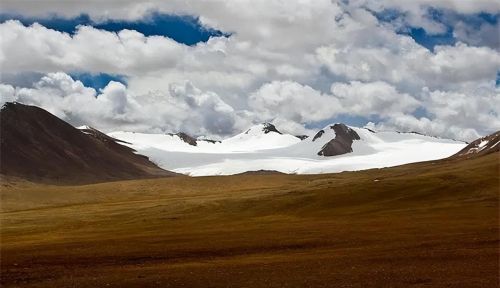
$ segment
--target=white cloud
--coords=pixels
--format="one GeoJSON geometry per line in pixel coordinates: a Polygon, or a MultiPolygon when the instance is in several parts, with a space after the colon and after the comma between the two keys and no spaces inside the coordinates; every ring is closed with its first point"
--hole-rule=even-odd
{"type": "Polygon", "coordinates": [[[39,106],[74,125],[90,125],[105,131],[124,129],[124,130],[173,132],[182,131],[198,135],[224,135],[235,131],[235,124],[238,117],[232,107],[223,102],[214,92],[203,92],[188,82],[181,84],[172,84],[168,94],[161,92],[142,95],[132,95],[122,83],[112,81],[98,93],[92,88],[85,87],[80,81],[75,81],[68,75],[62,72],[48,74],[35,84],[33,88],[15,88],[9,85],[0,84],[0,94],[3,102],[10,101],[16,101],[39,106]]]}
{"type": "Polygon", "coordinates": [[[123,30],[117,33],[100,30],[87,26],[80,26],[74,36],[46,28],[36,23],[28,27],[23,26],[19,21],[7,21],[0,25],[0,35],[2,35],[0,61],[3,70],[13,73],[26,71],[47,72],[57,70],[99,72],[119,74],[124,71],[128,73],[144,73],[152,70],[163,69],[175,66],[184,55],[187,46],[180,44],[169,38],[156,36],[146,37],[142,34],[135,31],[123,30]]]}
{"type": "Polygon", "coordinates": [[[496,88],[486,89],[477,90],[474,97],[461,93],[438,91],[430,91],[427,89],[423,89],[423,104],[429,115],[428,117],[416,117],[410,114],[399,113],[392,115],[382,123],[368,125],[375,129],[384,130],[414,131],[435,136],[446,137],[469,141],[474,140],[480,136],[494,132],[498,130],[500,126],[500,89],[496,88]]]}
{"type": "Polygon", "coordinates": [[[324,120],[332,117],[341,111],[341,107],[339,102],[336,98],[325,95],[311,87],[302,85],[295,82],[286,81],[282,82],[275,81],[270,83],[265,84],[249,96],[250,107],[266,122],[278,117],[300,123],[309,123],[324,120]]]}
{"type": "Polygon", "coordinates": [[[454,25],[453,36],[459,40],[468,44],[476,46],[487,46],[493,49],[500,49],[500,21],[494,24],[486,23],[482,23],[479,28],[473,27],[463,21],[459,21],[454,25]]]}
{"type": "MultiPolygon", "coordinates": [[[[284,6],[289,5],[291,10],[297,11],[293,14],[306,16],[311,13],[305,8],[314,9],[313,5],[321,9],[328,1],[288,1],[284,2],[278,1],[221,1],[173,0],[169,1],[151,0],[146,3],[133,0],[123,0],[118,3],[113,1],[102,1],[90,2],[83,0],[76,0],[69,2],[52,1],[40,2],[9,0],[2,0],[2,9],[7,12],[24,14],[30,16],[46,16],[54,13],[67,17],[75,17],[83,13],[88,14],[94,19],[98,20],[109,19],[140,19],[152,11],[160,11],[165,13],[188,14],[201,15],[208,22],[222,24],[233,20],[240,15],[232,16],[230,14],[224,17],[218,15],[231,11],[246,15],[252,14],[256,11],[262,13],[264,17],[268,15],[281,14],[288,11],[284,6]]],[[[469,14],[483,12],[494,14],[500,12],[500,8],[497,0],[481,0],[475,1],[453,0],[440,1],[432,0],[414,0],[410,1],[392,0],[350,0],[349,5],[357,7],[364,6],[378,11],[384,9],[398,9],[406,13],[419,14],[428,7],[433,7],[441,9],[446,9],[460,13],[469,14]]],[[[294,20],[294,18],[283,16],[284,20],[294,20]]]]}
{"type": "Polygon", "coordinates": [[[385,10],[396,10],[400,12],[400,17],[404,23],[401,25],[406,25],[414,27],[420,27],[425,29],[428,34],[441,34],[446,32],[446,26],[430,14],[429,16],[429,8],[442,11],[463,14],[475,14],[483,12],[494,15],[500,12],[500,6],[496,0],[481,0],[477,1],[457,0],[413,0],[409,1],[393,0],[379,0],[375,1],[369,0],[350,0],[349,5],[357,7],[368,7],[371,11],[381,12],[385,10]]]}
{"type": "Polygon", "coordinates": [[[121,82],[110,81],[108,85],[102,89],[102,93],[98,98],[99,101],[104,102],[111,108],[111,113],[116,114],[124,114],[127,112],[126,110],[129,105],[129,100],[127,94],[126,88],[121,82]]]}
{"type": "Polygon", "coordinates": [[[364,83],[356,81],[348,83],[334,83],[331,88],[333,95],[338,98],[343,107],[343,112],[349,114],[363,116],[367,117],[375,115],[379,115],[388,116],[394,113],[409,113],[414,111],[421,104],[415,98],[405,93],[400,93],[392,86],[384,82],[376,82],[364,83]]]}
{"type": "Polygon", "coordinates": [[[199,89],[195,87],[189,82],[171,85],[170,89],[170,93],[173,97],[178,98],[184,103],[187,104],[187,108],[185,112],[188,116],[185,123],[183,123],[183,130],[196,131],[196,129],[204,129],[197,131],[198,134],[209,135],[217,134],[222,135],[232,132],[237,117],[233,108],[220,99],[218,95],[212,92],[203,92],[199,89]]]}
{"type": "MultiPolygon", "coordinates": [[[[410,23],[434,33],[442,33],[443,26],[427,16],[427,8],[431,6],[461,13],[494,12],[500,8],[492,1],[477,1],[472,5],[466,1],[398,1],[392,0],[370,1],[278,1],[149,1],[147,5],[133,1],[88,3],[83,1],[45,3],[41,5],[19,1],[3,1],[3,11],[16,11],[25,15],[42,15],[52,11],[64,16],[73,16],[87,13],[94,19],[138,19],[153,11],[200,16],[201,23],[233,34],[230,38],[216,37],[193,46],[187,46],[163,36],[146,36],[136,31],[125,30],[115,33],[82,26],[72,35],[52,30],[37,24],[27,27],[16,21],[10,21],[0,24],[0,65],[3,73],[11,73],[3,83],[22,83],[13,76],[48,74],[33,86],[23,85],[15,89],[8,85],[0,86],[1,99],[17,99],[45,107],[75,124],[89,124],[108,131],[118,129],[142,131],[183,131],[195,134],[224,135],[240,131],[251,123],[274,120],[295,133],[307,132],[303,125],[331,119],[343,114],[384,119],[382,125],[405,129],[418,129],[429,134],[459,138],[492,132],[499,121],[498,107],[487,111],[473,108],[486,103],[495,103],[498,92],[495,83],[497,73],[500,69],[500,52],[490,43],[484,43],[485,36],[475,36],[470,27],[457,24],[455,35],[464,42],[453,46],[438,46],[433,52],[421,46],[408,36],[397,34],[394,26],[382,23],[365,7],[377,11],[393,7],[405,13],[404,25],[410,23]],[[107,73],[126,75],[128,87],[113,81],[101,91],[96,91],[67,76],[73,72],[107,73]],[[412,115],[416,109],[429,112],[424,118],[412,115]],[[473,118],[473,114],[485,114],[489,116],[473,118]]],[[[481,34],[490,34],[493,28],[483,23],[481,34]]]]}
{"type": "Polygon", "coordinates": [[[9,102],[16,101],[15,91],[14,87],[10,86],[11,85],[0,84],[0,106],[4,104],[5,102],[9,102]]]}
{"type": "Polygon", "coordinates": [[[449,124],[439,120],[422,117],[418,118],[411,115],[403,114],[386,121],[375,124],[371,122],[366,125],[367,128],[378,131],[390,131],[413,132],[421,133],[421,134],[434,136],[437,135],[444,138],[448,138],[465,141],[471,141],[476,139],[480,136],[475,129],[456,126],[450,126],[449,124]]]}
{"type": "Polygon", "coordinates": [[[487,47],[471,47],[460,42],[454,46],[437,46],[434,53],[418,45],[408,38],[393,35],[389,40],[381,46],[375,46],[368,44],[366,48],[362,46],[341,48],[334,45],[318,48],[317,53],[318,60],[326,66],[333,73],[353,80],[374,81],[385,81],[407,89],[427,87],[434,89],[447,89],[451,90],[460,89],[460,84],[471,82],[484,83],[496,78],[496,74],[500,69],[500,52],[487,47]]]}

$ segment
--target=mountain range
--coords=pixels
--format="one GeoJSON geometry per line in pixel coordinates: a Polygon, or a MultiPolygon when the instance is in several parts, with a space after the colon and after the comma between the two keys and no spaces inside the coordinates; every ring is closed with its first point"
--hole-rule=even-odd
{"type": "Polygon", "coordinates": [[[0,112],[0,174],[24,178],[36,181],[89,183],[114,180],[176,176],[183,174],[192,176],[223,175],[246,173],[278,172],[300,174],[326,173],[370,169],[445,158],[454,159],[468,158],[500,151],[500,131],[467,144],[464,142],[427,136],[415,133],[377,132],[364,128],[350,127],[340,122],[326,126],[310,137],[303,135],[299,136],[283,133],[271,123],[258,124],[235,136],[219,141],[202,138],[195,138],[185,133],[150,134],[119,131],[106,134],[88,126],[74,127],[41,108],[17,103],[5,103],[0,112]]]}
{"type": "Polygon", "coordinates": [[[298,174],[329,173],[387,167],[409,163],[433,160],[449,157],[468,146],[464,142],[421,135],[416,133],[382,132],[375,132],[365,128],[350,127],[341,123],[326,126],[315,134],[302,140],[296,136],[280,132],[273,124],[265,123],[256,125],[241,133],[218,142],[197,141],[197,145],[189,145],[182,138],[172,134],[151,134],[127,132],[114,132],[107,134],[114,138],[126,141],[128,146],[147,156],[160,167],[176,172],[193,176],[228,175],[261,170],[298,174]]]}

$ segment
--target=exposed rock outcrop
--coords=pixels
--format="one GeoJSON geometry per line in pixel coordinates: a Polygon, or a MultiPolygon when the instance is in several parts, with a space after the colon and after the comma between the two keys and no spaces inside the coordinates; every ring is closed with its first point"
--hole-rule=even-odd
{"type": "Polygon", "coordinates": [[[321,131],[318,131],[315,135],[312,140],[313,142],[318,139],[322,137],[321,136],[326,132],[323,130],[319,130],[321,131]]]}
{"type": "Polygon", "coordinates": [[[304,140],[308,138],[310,136],[306,135],[296,135],[294,136],[300,139],[300,140],[304,140]]]}
{"type": "Polygon", "coordinates": [[[279,134],[283,134],[279,131],[278,131],[274,125],[270,123],[263,123],[263,132],[266,134],[272,132],[278,133],[279,134]]]}
{"type": "MultiPolygon", "coordinates": [[[[344,124],[335,124],[329,128],[333,129],[336,135],[335,138],[326,143],[318,153],[318,155],[323,156],[335,156],[344,154],[352,152],[352,144],[354,140],[360,140],[359,135],[352,129],[348,127],[344,124]]],[[[325,132],[322,130],[319,132],[323,131],[319,137],[325,132]]]]}
{"type": "Polygon", "coordinates": [[[188,144],[193,146],[197,146],[197,140],[189,135],[183,132],[178,132],[180,133],[174,134],[176,135],[182,140],[188,144]]]}

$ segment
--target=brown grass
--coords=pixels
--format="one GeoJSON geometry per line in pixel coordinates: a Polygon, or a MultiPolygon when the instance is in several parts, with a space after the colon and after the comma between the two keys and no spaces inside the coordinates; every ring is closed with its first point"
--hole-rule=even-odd
{"type": "Polygon", "coordinates": [[[49,186],[3,178],[1,193],[1,282],[3,287],[498,287],[499,202],[499,152],[478,159],[419,163],[392,168],[324,175],[245,175],[221,177],[175,178],[116,182],[81,186],[49,186]]]}

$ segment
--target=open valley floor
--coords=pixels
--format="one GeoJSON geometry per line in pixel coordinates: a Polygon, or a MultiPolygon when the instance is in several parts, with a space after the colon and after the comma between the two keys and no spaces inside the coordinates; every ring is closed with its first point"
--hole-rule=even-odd
{"type": "Polygon", "coordinates": [[[498,287],[499,251],[499,160],[497,152],[485,156],[466,160],[444,160],[412,164],[390,168],[322,175],[287,175],[283,174],[200,177],[178,177],[114,182],[76,186],[39,184],[8,178],[2,179],[1,196],[1,287],[498,287]]]}

